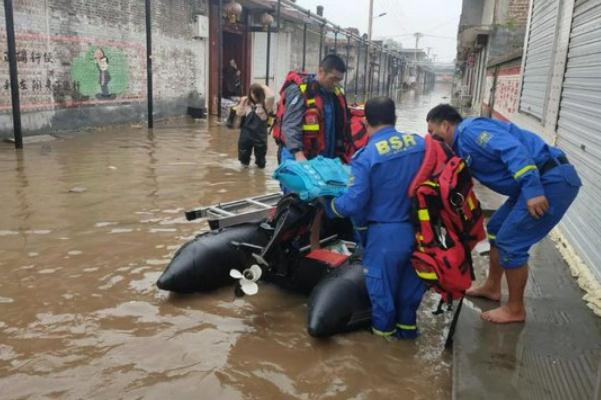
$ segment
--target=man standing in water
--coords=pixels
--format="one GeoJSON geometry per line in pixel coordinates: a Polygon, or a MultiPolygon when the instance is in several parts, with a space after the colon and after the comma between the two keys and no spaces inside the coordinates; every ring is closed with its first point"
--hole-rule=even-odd
{"type": "Polygon", "coordinates": [[[511,124],[486,118],[462,119],[457,110],[445,103],[432,108],[427,116],[428,130],[432,135],[442,139],[453,148],[456,153],[465,160],[473,176],[484,185],[499,193],[510,197],[495,213],[486,227],[491,245],[489,274],[484,284],[469,289],[465,295],[501,301],[501,280],[505,273],[508,284],[509,296],[507,303],[481,315],[483,319],[495,323],[523,322],[526,317],[524,294],[528,276],[528,260],[530,247],[544,238],[560,220],[577,195],[581,182],[574,168],[560,149],[548,145],[537,135],[511,124]]]}
{"type": "Polygon", "coordinates": [[[386,97],[377,97],[365,103],[365,114],[369,139],[367,145],[356,153],[351,162],[352,182],[347,192],[341,196],[325,202],[326,214],[331,217],[358,217],[367,221],[367,233],[363,263],[366,269],[365,279],[372,306],[372,330],[374,334],[386,337],[395,335],[403,339],[413,339],[417,337],[416,314],[425,289],[409,260],[414,247],[414,231],[411,219],[411,201],[407,194],[409,187],[421,165],[424,155],[424,139],[416,135],[398,132],[395,128],[396,117],[394,101],[386,97]]]}
{"type": "Polygon", "coordinates": [[[316,76],[306,76],[293,72],[289,73],[287,80],[284,84],[284,98],[278,109],[278,113],[274,136],[280,146],[279,153],[280,163],[289,158],[299,161],[310,159],[318,155],[330,158],[339,157],[345,158],[346,153],[351,143],[349,115],[346,98],[340,85],[346,71],[345,63],[339,56],[331,54],[325,57],[321,62],[316,76]]]}

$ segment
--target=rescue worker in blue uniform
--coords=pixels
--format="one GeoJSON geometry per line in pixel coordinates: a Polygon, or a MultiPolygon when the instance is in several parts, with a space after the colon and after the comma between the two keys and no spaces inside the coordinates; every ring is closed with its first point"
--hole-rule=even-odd
{"type": "Polygon", "coordinates": [[[363,263],[365,267],[366,283],[372,305],[372,331],[379,336],[394,336],[410,339],[417,337],[416,312],[422,298],[425,288],[410,263],[410,257],[414,247],[414,231],[410,215],[411,201],[407,194],[408,188],[421,165],[424,154],[424,139],[416,135],[398,132],[394,127],[396,119],[394,101],[386,97],[370,99],[365,105],[365,116],[367,121],[369,140],[366,146],[355,154],[351,162],[352,180],[347,192],[339,197],[326,200],[325,205],[326,214],[330,217],[353,217],[367,221],[367,227],[363,263]]]}
{"type": "Polygon", "coordinates": [[[497,210],[488,223],[487,229],[491,245],[489,274],[484,284],[471,288],[465,293],[469,296],[482,297],[499,302],[501,295],[501,280],[505,273],[510,294],[507,303],[495,309],[481,314],[482,318],[493,323],[523,322],[526,317],[524,295],[528,274],[528,259],[531,246],[543,239],[560,220],[576,197],[581,183],[576,171],[561,150],[547,144],[537,135],[512,124],[486,118],[463,119],[454,108],[445,103],[433,108],[427,115],[428,129],[431,134],[441,138],[453,147],[454,151],[465,160],[473,176],[483,184],[498,193],[508,196],[508,200],[497,210]]]}

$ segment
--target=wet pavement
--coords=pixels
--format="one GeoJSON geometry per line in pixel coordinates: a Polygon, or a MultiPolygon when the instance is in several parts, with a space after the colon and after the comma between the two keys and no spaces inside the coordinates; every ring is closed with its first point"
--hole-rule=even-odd
{"type": "MultiPolygon", "coordinates": [[[[453,399],[470,400],[490,399],[541,400],[601,400],[601,322],[582,300],[583,293],[569,273],[569,269],[551,239],[546,239],[531,250],[530,274],[525,297],[527,317],[525,324],[494,325],[481,320],[479,313],[496,307],[497,303],[480,299],[465,299],[454,337],[453,354],[453,399]]],[[[482,282],[487,272],[488,257],[477,257],[476,262],[477,275],[482,282]]],[[[502,290],[506,299],[506,287],[502,290]]]]}
{"type": "MultiPolygon", "coordinates": [[[[207,227],[205,223],[184,221],[184,209],[276,191],[279,186],[269,178],[275,166],[275,148],[270,146],[267,170],[240,167],[236,158],[237,133],[208,122],[173,120],[161,124],[151,132],[139,127],[110,127],[101,131],[57,134],[54,141],[28,144],[23,152],[15,152],[10,144],[0,143],[0,273],[0,399],[118,399],[204,398],[209,399],[378,399],[382,398],[447,399],[451,394],[450,355],[442,350],[449,317],[432,317],[435,299],[428,296],[420,313],[421,337],[415,342],[388,342],[363,332],[341,335],[326,341],[311,339],[306,332],[306,298],[263,284],[258,296],[234,300],[232,287],[203,295],[177,296],[158,290],[154,284],[176,248],[207,227]]],[[[451,93],[445,85],[428,94],[405,93],[399,107],[399,127],[424,132],[426,111],[451,93]]]]}

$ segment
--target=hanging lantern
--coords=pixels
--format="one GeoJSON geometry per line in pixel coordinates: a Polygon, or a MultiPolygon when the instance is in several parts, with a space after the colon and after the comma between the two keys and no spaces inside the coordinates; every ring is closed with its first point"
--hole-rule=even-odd
{"type": "Polygon", "coordinates": [[[234,0],[224,6],[224,9],[225,15],[229,23],[234,24],[238,22],[242,13],[242,5],[236,1],[234,0]]]}
{"type": "Polygon", "coordinates": [[[273,24],[274,20],[273,16],[268,13],[263,13],[261,17],[261,23],[265,31],[266,30],[267,32],[268,27],[269,27],[273,24]]]}

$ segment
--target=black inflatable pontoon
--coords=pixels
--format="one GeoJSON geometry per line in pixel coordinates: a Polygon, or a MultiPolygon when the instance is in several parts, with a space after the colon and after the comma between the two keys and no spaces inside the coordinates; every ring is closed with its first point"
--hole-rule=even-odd
{"type": "Polygon", "coordinates": [[[172,260],[157,282],[159,288],[179,293],[188,293],[208,291],[222,287],[232,282],[229,273],[230,269],[242,270],[250,264],[249,253],[236,244],[252,244],[259,247],[265,246],[269,240],[268,234],[259,228],[259,223],[243,223],[239,225],[203,233],[185,244],[177,250],[172,260]]]}
{"type": "MultiPolygon", "coordinates": [[[[363,276],[363,267],[337,254],[333,254],[325,250],[311,251],[309,230],[318,209],[317,204],[303,203],[294,195],[287,195],[280,200],[270,217],[257,221],[240,223],[206,232],[183,245],[175,254],[172,260],[156,283],[159,288],[180,293],[207,292],[237,282],[230,275],[230,270],[246,271],[252,264],[258,264],[262,270],[261,279],[294,291],[309,294],[308,323],[308,334],[317,337],[323,337],[360,328],[368,325],[370,321],[370,303],[363,276]]],[[[349,245],[353,236],[351,222],[343,220],[321,226],[320,243],[324,246],[342,239],[349,245]]]]}

